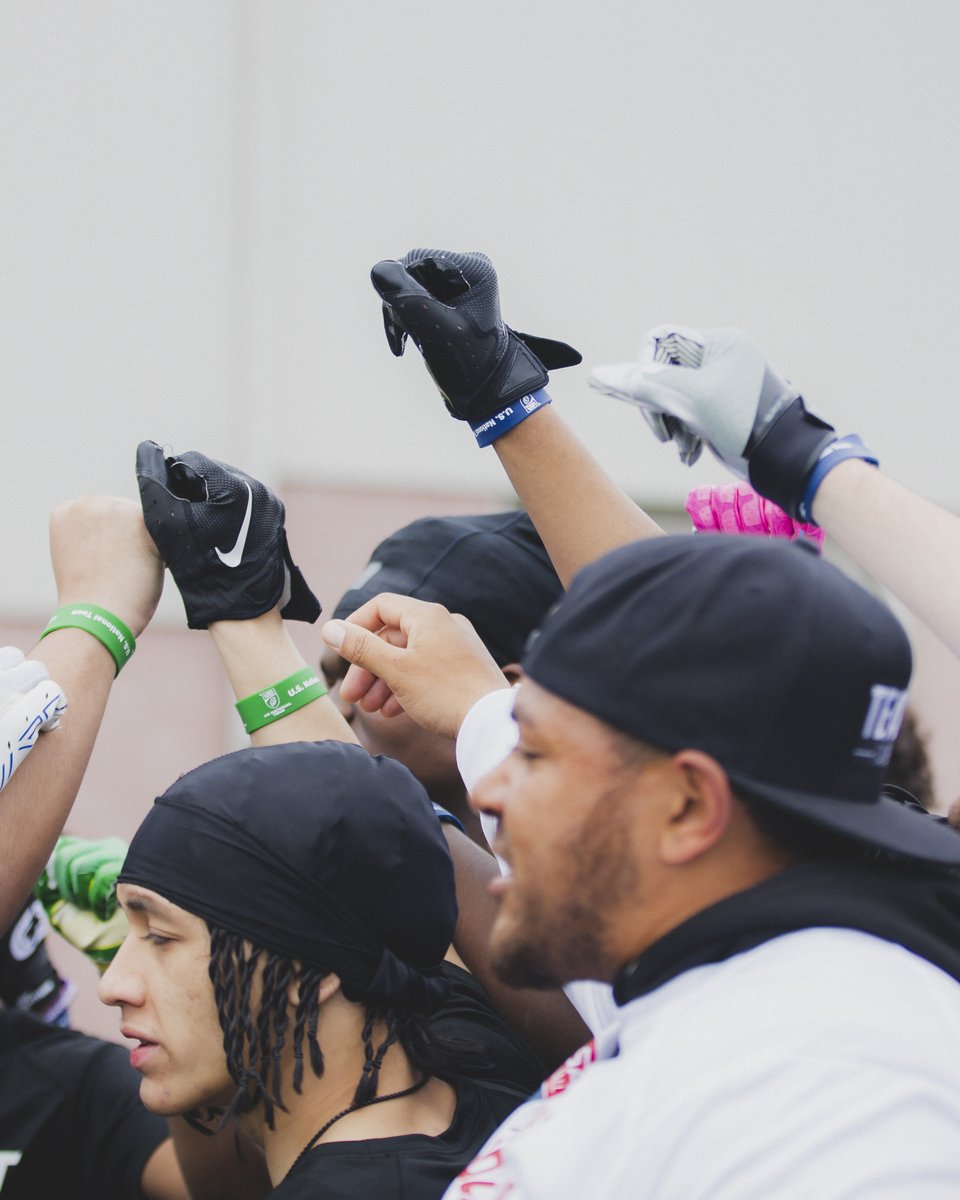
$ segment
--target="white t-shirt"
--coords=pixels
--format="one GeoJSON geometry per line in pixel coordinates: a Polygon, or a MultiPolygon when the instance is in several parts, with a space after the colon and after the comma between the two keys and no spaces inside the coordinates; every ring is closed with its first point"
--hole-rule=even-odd
{"type": "Polygon", "coordinates": [[[785,935],[725,961],[691,970],[620,1009],[620,1021],[598,1040],[595,1057],[588,1046],[505,1122],[446,1193],[446,1200],[624,1200],[949,1200],[960,1194],[960,985],[943,972],[899,946],[851,929],[811,929],[785,935]]]}
{"type": "MultiPolygon", "coordinates": [[[[447,1200],[745,1200],[954,1200],[960,1197],[960,984],[932,964],[894,944],[855,930],[816,928],[784,935],[722,962],[692,969],[618,1010],[605,984],[571,984],[567,992],[597,1036],[507,1120],[445,1195],[447,1200]]],[[[498,691],[478,702],[463,725],[457,745],[458,766],[469,790],[511,750],[517,738],[510,691],[498,691]]]]}

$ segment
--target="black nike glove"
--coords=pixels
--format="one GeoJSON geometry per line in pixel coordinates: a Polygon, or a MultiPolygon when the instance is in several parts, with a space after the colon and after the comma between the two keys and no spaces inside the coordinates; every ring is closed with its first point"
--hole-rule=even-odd
{"type": "Polygon", "coordinates": [[[505,325],[501,317],[496,273],[489,258],[482,254],[420,249],[410,251],[401,261],[383,260],[372,269],[371,279],[383,302],[383,316],[388,343],[395,356],[402,355],[408,334],[420,350],[452,417],[477,425],[545,386],[549,370],[581,363],[581,355],[569,345],[516,332],[505,325]]]}
{"type": "Polygon", "coordinates": [[[265,485],[230,466],[193,451],[167,458],[158,444],[145,440],[137,448],[136,471],[146,527],[180,590],[190,629],[204,629],[213,621],[250,619],[280,604],[284,618],[315,622],[322,608],[290,556],[284,525],[284,505],[265,485]]]}

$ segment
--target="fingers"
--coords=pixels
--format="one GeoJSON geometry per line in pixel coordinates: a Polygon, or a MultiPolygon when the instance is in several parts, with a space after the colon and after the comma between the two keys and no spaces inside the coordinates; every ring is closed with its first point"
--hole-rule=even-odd
{"type": "MultiPolygon", "coordinates": [[[[424,616],[428,610],[445,611],[442,606],[394,593],[384,592],[375,596],[350,614],[349,623],[375,633],[385,630],[394,630],[397,636],[396,645],[406,645],[410,626],[414,619],[424,616]]],[[[342,625],[344,622],[330,622],[320,631],[325,638],[329,629],[331,637],[335,633],[330,627],[342,625]]],[[[333,647],[333,641],[327,641],[333,647]]],[[[350,657],[341,651],[344,657],[350,657]]]]}
{"type": "Polygon", "coordinates": [[[389,304],[391,300],[401,294],[416,295],[433,298],[429,292],[419,283],[398,260],[381,260],[371,269],[371,280],[375,289],[384,301],[389,304]]]}
{"type": "Polygon", "coordinates": [[[382,597],[376,597],[354,613],[349,621],[329,621],[321,628],[321,638],[352,664],[341,683],[340,694],[345,703],[358,703],[368,711],[374,711],[386,698],[391,689],[389,680],[398,665],[398,656],[403,652],[367,626],[372,623],[377,631],[385,624],[376,614],[376,603],[382,597]],[[384,677],[388,681],[372,692],[384,677]]]}
{"type": "MultiPolygon", "coordinates": [[[[20,658],[19,663],[15,663],[4,669],[0,683],[0,712],[10,703],[46,680],[47,676],[46,668],[38,661],[25,659],[19,651],[14,651],[20,658]]],[[[11,646],[4,650],[15,650],[11,646]]]]}
{"type": "Polygon", "coordinates": [[[0,671],[5,671],[16,666],[25,661],[25,656],[19,648],[12,646],[4,646],[0,648],[0,671]]]}
{"type": "Polygon", "coordinates": [[[156,443],[148,439],[139,443],[136,454],[136,473],[138,480],[145,478],[153,479],[165,487],[167,475],[165,458],[162,448],[156,443]]]}

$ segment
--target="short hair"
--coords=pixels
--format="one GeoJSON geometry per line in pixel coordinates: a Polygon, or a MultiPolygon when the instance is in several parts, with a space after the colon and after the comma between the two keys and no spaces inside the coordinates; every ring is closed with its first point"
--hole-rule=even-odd
{"type": "Polygon", "coordinates": [[[933,809],[935,801],[933,777],[928,755],[927,739],[912,708],[908,706],[905,711],[900,731],[893,745],[891,757],[884,776],[884,782],[905,789],[927,810],[933,809]]]}
{"type": "Polygon", "coordinates": [[[873,861],[880,857],[898,857],[891,851],[884,851],[852,835],[844,834],[780,808],[768,800],[747,795],[741,789],[735,793],[753,826],[784,855],[799,861],[827,860],[853,862],[873,861]]]}

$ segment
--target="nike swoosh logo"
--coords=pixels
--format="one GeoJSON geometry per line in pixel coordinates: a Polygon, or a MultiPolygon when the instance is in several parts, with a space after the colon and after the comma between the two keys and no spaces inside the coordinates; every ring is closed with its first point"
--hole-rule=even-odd
{"type": "Polygon", "coordinates": [[[248,495],[246,510],[236,543],[233,548],[225,552],[215,546],[215,552],[222,563],[229,568],[235,568],[240,565],[251,521],[253,504],[252,493],[249,483],[244,480],[244,485],[247,489],[248,495]]]}

